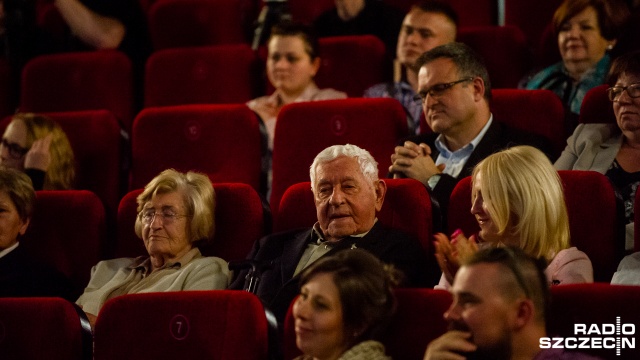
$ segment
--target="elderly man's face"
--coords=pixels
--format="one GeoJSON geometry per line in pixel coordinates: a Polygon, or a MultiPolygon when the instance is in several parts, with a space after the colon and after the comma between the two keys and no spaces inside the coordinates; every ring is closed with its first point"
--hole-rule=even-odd
{"type": "Polygon", "coordinates": [[[498,359],[509,359],[512,348],[512,333],[517,327],[516,321],[518,310],[518,301],[511,300],[504,295],[504,287],[501,283],[504,270],[499,264],[481,263],[469,266],[463,266],[456,274],[451,291],[453,296],[453,303],[444,315],[445,319],[449,321],[451,330],[467,331],[471,333],[470,341],[477,345],[477,358],[498,359]]]}
{"type": "Polygon", "coordinates": [[[376,211],[380,211],[386,190],[386,184],[380,180],[373,183],[364,176],[357,161],[352,157],[341,156],[333,160],[317,166],[314,193],[318,221],[327,241],[335,241],[351,235],[359,234],[369,231],[374,224],[376,211]]]}

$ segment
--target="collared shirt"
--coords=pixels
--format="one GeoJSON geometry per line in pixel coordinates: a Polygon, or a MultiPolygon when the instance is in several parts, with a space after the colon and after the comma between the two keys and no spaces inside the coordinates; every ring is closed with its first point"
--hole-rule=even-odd
{"type": "Polygon", "coordinates": [[[18,247],[19,243],[20,242],[16,242],[15,244],[1,251],[0,252],[0,258],[4,257],[5,256],[18,247]]]}
{"type": "MultiPolygon", "coordinates": [[[[455,151],[450,151],[444,141],[442,134],[437,137],[435,141],[435,146],[439,152],[435,165],[446,164],[443,173],[451,176],[457,178],[463,169],[467,161],[491,125],[493,118],[492,113],[488,121],[478,134],[470,143],[455,151]]],[[[436,186],[440,176],[432,176],[427,183],[432,190],[436,186]]]]}
{"type": "MultiPolygon", "coordinates": [[[[302,255],[294,273],[295,276],[328,252],[333,248],[332,243],[328,242],[324,239],[324,235],[320,227],[319,222],[316,222],[311,230],[311,241],[309,242],[302,255]]],[[[351,238],[361,238],[367,235],[369,231],[360,234],[350,235],[351,238]]],[[[377,217],[374,222],[374,225],[377,221],[377,217]]]]}
{"type": "Polygon", "coordinates": [[[383,83],[374,85],[364,91],[363,97],[368,98],[393,98],[399,101],[404,108],[407,115],[407,120],[409,132],[411,134],[420,134],[420,120],[423,110],[420,102],[416,102],[414,98],[417,95],[408,82],[404,81],[399,82],[383,83]]]}

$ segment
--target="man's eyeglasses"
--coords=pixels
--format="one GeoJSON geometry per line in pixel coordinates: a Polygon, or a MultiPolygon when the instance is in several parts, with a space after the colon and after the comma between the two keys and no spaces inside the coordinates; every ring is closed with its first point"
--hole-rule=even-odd
{"type": "Polygon", "coordinates": [[[443,95],[446,91],[450,89],[457,84],[465,82],[474,80],[474,77],[467,77],[453,82],[447,83],[436,84],[414,96],[414,101],[424,104],[428,95],[432,97],[439,97],[443,95]]]}
{"type": "Polygon", "coordinates": [[[28,151],[29,149],[21,146],[15,143],[13,143],[9,142],[6,138],[2,138],[0,145],[8,149],[9,154],[12,158],[17,160],[22,158],[28,151]]]}
{"type": "Polygon", "coordinates": [[[618,101],[623,92],[626,90],[629,97],[636,98],[640,97],[640,83],[637,83],[626,86],[614,86],[607,89],[608,99],[613,102],[618,101]]]}
{"type": "Polygon", "coordinates": [[[152,223],[157,216],[161,218],[164,225],[173,224],[176,220],[182,218],[192,217],[188,215],[183,215],[177,214],[170,210],[165,210],[161,212],[157,212],[153,209],[149,209],[147,210],[142,210],[139,214],[141,221],[144,225],[148,225],[152,223]]]}

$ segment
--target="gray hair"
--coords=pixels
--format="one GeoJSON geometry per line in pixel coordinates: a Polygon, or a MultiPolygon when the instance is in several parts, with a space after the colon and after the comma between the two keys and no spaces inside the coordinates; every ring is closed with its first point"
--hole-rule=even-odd
{"type": "Polygon", "coordinates": [[[341,156],[344,156],[353,158],[358,162],[362,174],[373,183],[378,180],[378,164],[369,152],[355,145],[349,144],[344,145],[336,145],[328,147],[319,153],[315,158],[310,168],[310,177],[312,191],[315,187],[316,177],[316,169],[321,164],[329,162],[341,156]]]}

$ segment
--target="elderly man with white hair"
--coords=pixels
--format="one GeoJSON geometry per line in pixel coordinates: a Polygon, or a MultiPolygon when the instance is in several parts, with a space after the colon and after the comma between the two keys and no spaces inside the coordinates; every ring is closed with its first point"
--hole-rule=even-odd
{"type": "MultiPolygon", "coordinates": [[[[318,154],[310,168],[310,176],[318,220],[311,229],[299,229],[269,235],[256,242],[248,258],[266,266],[261,273],[256,295],[274,312],[279,321],[283,320],[290,303],[298,293],[298,276],[302,270],[321,257],[354,248],[364,249],[375,255],[384,262],[392,264],[405,273],[405,286],[429,286],[427,260],[426,255],[418,241],[399,231],[385,227],[377,221],[376,214],[382,207],[386,191],[386,183],[378,178],[377,163],[368,152],[354,145],[333,145],[318,154]]],[[[238,275],[231,288],[241,289],[247,272],[238,275]]]]}

